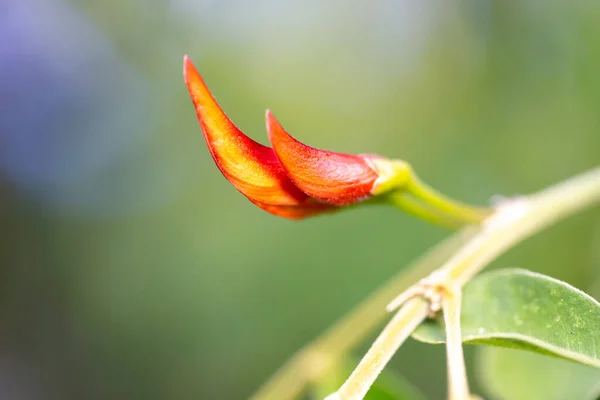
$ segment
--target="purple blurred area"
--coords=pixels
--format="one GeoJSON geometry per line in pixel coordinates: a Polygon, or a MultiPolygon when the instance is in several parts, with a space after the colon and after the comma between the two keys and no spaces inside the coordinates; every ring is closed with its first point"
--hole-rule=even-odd
{"type": "Polygon", "coordinates": [[[152,112],[156,105],[151,98],[147,80],[119,56],[111,42],[84,16],[63,1],[20,0],[3,2],[0,14],[0,94],[0,166],[4,177],[31,201],[61,212],[81,214],[111,213],[143,207],[142,197],[115,187],[126,183],[119,181],[117,166],[132,155],[148,138],[152,112]]]}

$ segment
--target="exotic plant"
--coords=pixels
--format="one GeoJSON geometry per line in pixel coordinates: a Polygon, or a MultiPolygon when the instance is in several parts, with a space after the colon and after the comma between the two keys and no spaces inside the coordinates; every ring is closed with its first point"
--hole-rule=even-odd
{"type": "MultiPolygon", "coordinates": [[[[370,204],[391,205],[420,218],[448,228],[461,230],[417,261],[414,266],[376,293],[322,336],[297,354],[255,394],[254,399],[293,399],[311,389],[314,395],[329,399],[361,399],[368,394],[382,398],[416,399],[421,398],[417,391],[405,388],[393,394],[370,389],[389,360],[408,336],[429,343],[445,343],[447,351],[448,398],[454,400],[477,398],[470,394],[462,349],[462,342],[521,349],[565,359],[596,368],[600,367],[600,304],[593,298],[564,282],[522,269],[507,269],[476,275],[495,258],[524,239],[566,217],[600,202],[600,167],[533,195],[497,200],[490,208],[472,207],[447,198],[422,182],[407,162],[370,154],[354,155],[316,149],[294,139],[270,112],[266,111],[266,126],[271,148],[255,142],[236,127],[219,106],[187,56],[184,60],[184,77],[209,150],[217,166],[228,181],[254,204],[272,214],[289,219],[301,219],[370,204]],[[348,365],[348,351],[357,344],[387,315],[386,311],[395,313],[345,382],[339,388],[327,377],[345,372],[348,365]]],[[[584,368],[564,398],[595,399],[600,392],[600,371],[584,368]]],[[[496,391],[502,397],[511,392],[502,387],[496,391]]],[[[562,394],[546,390],[559,400],[562,394]]]]}

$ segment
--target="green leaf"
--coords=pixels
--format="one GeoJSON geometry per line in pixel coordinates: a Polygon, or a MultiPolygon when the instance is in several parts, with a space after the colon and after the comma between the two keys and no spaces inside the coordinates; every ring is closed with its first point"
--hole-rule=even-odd
{"type": "MultiPolygon", "coordinates": [[[[401,375],[387,367],[381,373],[364,398],[366,400],[425,400],[424,395],[401,375]]],[[[314,396],[315,399],[322,399],[327,395],[332,393],[339,388],[350,375],[359,362],[347,359],[339,364],[338,368],[334,369],[325,379],[315,385],[314,396]]]]}
{"type": "Polygon", "coordinates": [[[479,380],[490,399],[505,400],[563,400],[567,399],[596,400],[600,392],[600,370],[595,368],[562,359],[545,357],[539,354],[491,347],[487,346],[479,349],[477,369],[479,380]]]}
{"type": "MultiPolygon", "coordinates": [[[[579,290],[561,281],[536,273],[519,269],[505,269],[482,274],[471,281],[464,289],[462,316],[461,320],[463,341],[467,343],[484,344],[513,348],[518,348],[569,359],[600,368],[600,305],[596,300],[579,290]]],[[[431,343],[443,343],[445,336],[442,317],[424,323],[414,332],[413,337],[418,340],[431,343]]]]}

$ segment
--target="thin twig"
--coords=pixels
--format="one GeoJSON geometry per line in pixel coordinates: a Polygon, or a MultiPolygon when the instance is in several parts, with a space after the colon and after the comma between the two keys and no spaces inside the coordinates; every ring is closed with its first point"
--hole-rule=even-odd
{"type": "Polygon", "coordinates": [[[460,287],[446,291],[442,300],[443,313],[445,322],[447,359],[448,397],[449,400],[469,400],[470,396],[462,346],[461,326],[460,324],[462,293],[460,287]]]}
{"type": "Polygon", "coordinates": [[[350,377],[342,387],[335,393],[330,396],[325,400],[355,400],[362,399],[376,379],[379,374],[400,346],[416,328],[429,314],[429,305],[425,300],[417,297],[410,300],[399,310],[387,325],[372,345],[367,354],[361,361],[350,377]]]}

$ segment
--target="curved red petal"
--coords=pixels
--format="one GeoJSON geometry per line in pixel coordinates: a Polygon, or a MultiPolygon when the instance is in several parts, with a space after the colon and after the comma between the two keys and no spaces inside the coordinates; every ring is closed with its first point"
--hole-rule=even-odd
{"type": "Polygon", "coordinates": [[[187,56],[184,56],[184,78],[196,110],[197,116],[210,152],[215,162],[225,177],[243,194],[251,200],[266,204],[289,205],[296,205],[301,203],[309,197],[296,187],[288,177],[285,172],[272,149],[255,142],[238,129],[225,114],[209,91],[203,80],[187,56]]]}
{"type": "Polygon", "coordinates": [[[288,175],[298,188],[310,196],[337,205],[348,205],[368,198],[378,175],[372,166],[362,157],[355,155],[320,150],[306,145],[298,141],[288,134],[271,113],[267,111],[266,117],[267,123],[267,129],[272,147],[288,175]]]}

